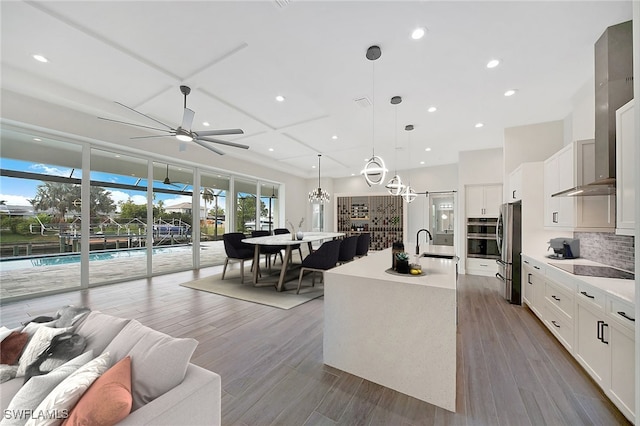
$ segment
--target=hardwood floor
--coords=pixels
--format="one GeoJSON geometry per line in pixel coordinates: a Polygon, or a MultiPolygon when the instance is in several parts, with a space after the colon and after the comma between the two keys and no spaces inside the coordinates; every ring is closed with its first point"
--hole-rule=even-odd
{"type": "Polygon", "coordinates": [[[222,412],[224,425],[596,425],[629,424],[573,359],[527,308],[510,305],[502,299],[498,279],[461,275],[459,282],[459,303],[457,411],[450,412],[324,365],[322,359],[323,299],[317,299],[287,311],[228,298],[181,287],[177,284],[221,272],[219,267],[179,273],[14,303],[1,307],[1,324],[12,328],[30,317],[50,314],[66,304],[85,305],[93,309],[123,317],[134,318],[151,327],[175,336],[193,337],[200,342],[191,361],[222,375],[223,384],[222,412]]]}

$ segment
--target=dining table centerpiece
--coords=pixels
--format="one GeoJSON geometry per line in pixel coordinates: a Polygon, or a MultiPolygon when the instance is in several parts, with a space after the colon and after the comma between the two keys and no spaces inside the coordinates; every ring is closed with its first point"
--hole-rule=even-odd
{"type": "Polygon", "coordinates": [[[299,239],[297,240],[301,240],[305,237],[301,229],[302,226],[304,222],[304,216],[299,222],[298,226],[298,230],[296,232],[296,229],[291,221],[287,221],[290,226],[291,226],[291,239],[294,240],[299,239]]]}

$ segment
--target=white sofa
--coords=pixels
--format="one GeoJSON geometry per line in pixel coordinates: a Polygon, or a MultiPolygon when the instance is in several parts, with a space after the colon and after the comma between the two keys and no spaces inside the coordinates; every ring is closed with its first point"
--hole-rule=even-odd
{"type": "MultiPolygon", "coordinates": [[[[126,356],[131,356],[131,389],[133,397],[133,407],[131,413],[118,425],[221,425],[221,377],[217,374],[188,362],[198,342],[193,339],[184,339],[174,338],[147,327],[134,320],[124,319],[93,311],[74,324],[74,331],[85,338],[87,345],[84,352],[92,350],[94,357],[109,351],[112,365],[126,356]]],[[[4,419],[8,415],[6,411],[13,397],[23,385],[24,377],[17,377],[0,385],[0,404],[4,419]]]]}

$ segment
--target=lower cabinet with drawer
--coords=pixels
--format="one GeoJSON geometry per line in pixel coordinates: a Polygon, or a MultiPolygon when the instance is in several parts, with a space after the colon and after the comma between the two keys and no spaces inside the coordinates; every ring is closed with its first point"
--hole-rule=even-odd
{"type": "Polygon", "coordinates": [[[635,305],[607,292],[603,289],[572,278],[565,279],[562,275],[554,274],[552,270],[548,271],[544,264],[523,254],[522,269],[522,280],[523,300],[534,313],[601,388],[627,419],[635,424],[635,322],[635,305]]]}
{"type": "Polygon", "coordinates": [[[575,345],[575,357],[612,401],[629,420],[635,422],[635,353],[634,318],[628,314],[629,308],[623,308],[623,302],[604,296],[601,309],[597,293],[584,288],[578,294],[575,326],[576,330],[575,345]],[[605,303],[613,311],[606,312],[604,308],[605,303]],[[594,299],[584,295],[584,291],[594,299]],[[629,324],[622,322],[626,320],[629,324]]]}
{"type": "Polygon", "coordinates": [[[476,275],[489,276],[494,277],[498,271],[498,266],[495,259],[475,258],[467,258],[466,265],[466,273],[472,275],[476,275]]]}

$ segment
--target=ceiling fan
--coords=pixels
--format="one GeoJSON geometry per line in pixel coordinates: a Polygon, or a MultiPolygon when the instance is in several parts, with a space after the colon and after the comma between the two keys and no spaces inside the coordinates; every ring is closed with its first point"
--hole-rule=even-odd
{"type": "Polygon", "coordinates": [[[184,97],[184,111],[181,125],[176,128],[174,128],[135,109],[116,101],[116,103],[140,115],[161,125],[166,128],[160,128],[125,122],[102,117],[97,117],[100,119],[117,123],[165,132],[168,133],[163,135],[133,137],[130,139],[143,139],[169,136],[173,136],[182,142],[188,142],[192,141],[201,146],[220,155],[225,154],[207,143],[215,143],[248,150],[249,146],[210,137],[211,136],[238,134],[244,134],[243,130],[239,129],[228,129],[201,131],[195,131],[191,130],[192,123],[194,118],[195,112],[187,107],[186,101],[191,89],[187,86],[181,85],[180,90],[184,97]]]}

